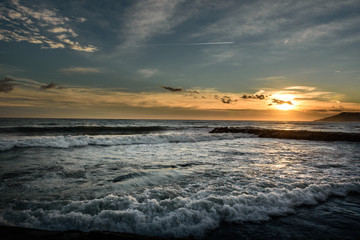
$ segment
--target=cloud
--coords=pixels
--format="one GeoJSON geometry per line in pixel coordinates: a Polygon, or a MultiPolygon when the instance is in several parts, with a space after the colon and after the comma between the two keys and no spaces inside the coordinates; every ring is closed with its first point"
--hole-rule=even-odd
{"type": "Polygon", "coordinates": [[[85,67],[71,67],[67,68],[63,68],[59,70],[61,72],[66,74],[75,73],[83,74],[92,73],[98,73],[102,72],[97,68],[85,67]]]}
{"type": "Polygon", "coordinates": [[[269,76],[271,77],[266,77],[258,78],[255,80],[264,81],[274,81],[283,80],[286,78],[283,76],[269,76]]]}
{"type": "Polygon", "coordinates": [[[13,90],[15,85],[17,85],[12,78],[6,77],[4,79],[0,79],[0,92],[8,93],[12,91],[13,90]]]}
{"type": "MultiPolygon", "coordinates": [[[[190,96],[196,98],[197,98],[200,93],[198,90],[188,89],[187,88],[185,96],[190,96]]],[[[203,98],[205,97],[203,96],[202,96],[203,98]]]]}
{"type": "Polygon", "coordinates": [[[155,46],[153,47],[160,46],[158,47],[163,46],[196,46],[213,45],[226,45],[233,44],[236,42],[203,42],[199,43],[176,43],[170,44],[172,43],[166,44],[156,44],[146,45],[149,46],[155,46]]]}
{"type": "Polygon", "coordinates": [[[79,35],[75,33],[72,29],[68,29],[63,27],[57,27],[53,28],[47,31],[54,33],[69,33],[71,36],[76,37],[79,35]]]}
{"type": "Polygon", "coordinates": [[[237,101],[236,99],[233,99],[229,96],[223,96],[221,99],[221,101],[225,104],[230,104],[237,101]]]}
{"type": "MultiPolygon", "coordinates": [[[[223,10],[224,14],[214,17],[210,24],[202,25],[196,33],[192,34],[193,39],[204,39],[223,40],[224,36],[232,41],[236,42],[236,48],[234,45],[224,46],[220,49],[216,49],[212,48],[204,52],[204,58],[211,64],[227,61],[234,65],[247,65],[252,61],[269,63],[271,61],[289,59],[289,51],[299,50],[302,51],[309,49],[316,51],[329,47],[342,46],[360,41],[359,28],[358,29],[360,18],[358,14],[359,5],[356,0],[337,1],[329,0],[325,6],[322,0],[316,0],[312,1],[228,1],[232,5],[223,10]]],[[[266,78],[260,78],[257,80],[270,81],[277,81],[282,80],[281,76],[277,76],[266,78]]]]}
{"type": "Polygon", "coordinates": [[[280,105],[285,104],[293,105],[293,104],[290,100],[286,101],[278,99],[272,99],[272,103],[280,105]]]}
{"type": "Polygon", "coordinates": [[[360,21],[360,17],[352,17],[338,19],[322,24],[318,24],[314,26],[310,26],[304,29],[300,29],[292,34],[288,39],[287,45],[295,45],[299,44],[304,45],[304,44],[317,45],[317,44],[336,45],[347,43],[351,43],[359,40],[359,36],[356,34],[358,22],[360,21]],[[332,39],[334,41],[328,41],[332,39]]]}
{"type": "Polygon", "coordinates": [[[93,52],[97,51],[97,48],[95,46],[91,45],[86,46],[82,46],[77,42],[75,42],[70,39],[69,40],[69,36],[65,34],[61,34],[56,37],[61,41],[61,42],[67,44],[69,48],[73,49],[74,50],[86,52],[93,52]]]}
{"type": "Polygon", "coordinates": [[[11,0],[8,4],[3,6],[1,15],[4,21],[1,21],[2,28],[0,31],[0,40],[3,41],[10,42],[14,41],[19,42],[23,41],[35,44],[40,44],[42,49],[50,49],[69,48],[76,51],[89,52],[97,51],[96,47],[92,45],[83,45],[74,39],[79,36],[69,25],[75,21],[61,15],[56,9],[50,10],[34,4],[33,5],[29,4],[31,2],[21,2],[17,0],[11,0]]]}
{"type": "Polygon", "coordinates": [[[50,83],[46,85],[42,85],[40,88],[40,89],[45,90],[46,90],[58,87],[58,85],[54,83],[50,83]]]}
{"type": "Polygon", "coordinates": [[[87,19],[83,17],[78,18],[76,19],[77,21],[82,23],[83,22],[87,21],[87,19]]]}
{"type": "Polygon", "coordinates": [[[161,86],[161,88],[163,88],[172,92],[178,92],[185,91],[181,88],[175,88],[171,87],[161,86]]]}
{"type": "Polygon", "coordinates": [[[283,89],[290,90],[302,90],[309,91],[313,91],[317,88],[314,87],[304,86],[289,86],[291,87],[287,87],[283,89]]]}
{"type": "Polygon", "coordinates": [[[189,37],[185,35],[181,36],[187,40],[185,43],[175,43],[165,44],[161,43],[157,44],[148,44],[151,40],[160,36],[165,35],[177,34],[178,32],[177,27],[198,14],[201,10],[208,9],[210,5],[225,5],[221,4],[193,1],[179,0],[175,1],[171,0],[148,0],[146,1],[136,1],[133,5],[128,8],[122,19],[125,19],[123,28],[120,32],[120,37],[122,41],[118,48],[123,53],[135,48],[151,46],[190,46],[213,45],[224,45],[233,44],[233,42],[227,41],[198,41],[200,42],[189,41],[189,37]]]}
{"type": "MultiPolygon", "coordinates": [[[[24,79],[12,77],[17,83],[22,83],[10,94],[2,94],[0,102],[0,108],[20,106],[25,110],[36,116],[38,109],[46,110],[49,114],[48,116],[59,116],[65,111],[71,110],[75,115],[82,111],[88,113],[97,114],[95,116],[116,117],[110,113],[118,113],[120,109],[124,109],[124,113],[131,115],[135,111],[139,111],[138,118],[143,117],[145,112],[151,112],[153,117],[158,117],[156,110],[160,108],[165,109],[164,111],[171,111],[175,112],[179,109],[186,111],[201,111],[205,114],[209,114],[209,118],[212,118],[211,112],[221,111],[223,117],[234,112],[234,118],[241,117],[240,111],[267,111],[274,108],[277,111],[275,106],[269,108],[268,103],[275,105],[280,104],[280,100],[275,103],[271,103],[272,99],[281,100],[288,104],[286,101],[291,101],[294,108],[303,114],[308,113],[315,109],[337,111],[341,109],[335,100],[324,99],[320,100],[315,99],[311,99],[299,101],[286,98],[290,91],[296,97],[304,96],[314,93],[310,92],[293,92],[296,90],[272,89],[266,89],[254,93],[267,95],[271,93],[275,95],[271,98],[260,101],[256,100],[248,101],[239,101],[239,97],[240,93],[222,92],[215,89],[198,88],[194,89],[186,89],[170,87],[162,87],[168,91],[156,92],[130,92],[119,90],[80,86],[68,87],[62,91],[57,91],[61,88],[55,83],[46,84],[30,79],[24,79]],[[199,94],[194,93],[198,98],[189,97],[185,95],[191,93],[187,90],[198,91],[199,94]],[[42,85],[44,91],[38,91],[42,85]],[[107,115],[100,115],[104,113],[107,115]]],[[[341,106],[348,111],[353,110],[360,111],[360,103],[351,103],[342,101],[341,106]]],[[[320,96],[318,91],[313,96],[320,96]]]]}
{"type": "Polygon", "coordinates": [[[157,69],[151,69],[147,68],[149,69],[141,69],[137,70],[137,73],[144,77],[145,78],[149,78],[156,74],[156,72],[157,74],[159,70],[157,69]]]}
{"type": "Polygon", "coordinates": [[[254,99],[263,100],[267,98],[268,96],[263,94],[247,95],[245,94],[240,98],[245,99],[254,99]]]}
{"type": "Polygon", "coordinates": [[[164,33],[170,31],[173,26],[176,25],[175,20],[172,18],[175,12],[175,7],[182,1],[156,0],[149,0],[147,1],[140,1],[129,9],[126,15],[127,23],[126,21],[124,35],[126,38],[124,44],[126,46],[135,46],[140,44],[149,39],[155,35],[160,33],[164,33]]]}

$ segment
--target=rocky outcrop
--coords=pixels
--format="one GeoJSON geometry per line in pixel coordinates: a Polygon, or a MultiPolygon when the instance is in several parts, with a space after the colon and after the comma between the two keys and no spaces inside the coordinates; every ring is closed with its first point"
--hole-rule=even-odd
{"type": "Polygon", "coordinates": [[[282,130],[270,129],[252,128],[220,127],[212,130],[210,133],[243,133],[256,135],[261,138],[269,138],[290,139],[303,140],[324,141],[343,141],[360,142],[360,133],[331,132],[308,131],[304,130],[282,130]]]}

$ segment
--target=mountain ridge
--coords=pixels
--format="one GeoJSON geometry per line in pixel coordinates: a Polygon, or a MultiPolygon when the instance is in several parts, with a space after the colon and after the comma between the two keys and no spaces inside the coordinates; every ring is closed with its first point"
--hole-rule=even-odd
{"type": "Polygon", "coordinates": [[[328,122],[326,121],[332,122],[330,121],[337,122],[360,122],[360,112],[342,112],[336,115],[320,119],[314,121],[323,121],[328,122]]]}

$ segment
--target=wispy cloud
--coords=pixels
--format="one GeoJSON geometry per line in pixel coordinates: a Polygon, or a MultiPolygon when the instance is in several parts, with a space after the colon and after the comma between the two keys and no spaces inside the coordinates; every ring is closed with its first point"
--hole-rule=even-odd
{"type": "MultiPolygon", "coordinates": [[[[344,28],[353,28],[357,26],[356,22],[358,17],[349,15],[347,18],[339,18],[335,21],[318,20],[319,17],[331,16],[338,11],[348,10],[354,7],[357,2],[356,0],[336,1],[327,1],[326,7],[321,1],[313,1],[292,2],[284,1],[274,1],[270,2],[264,1],[254,1],[246,3],[233,2],[231,8],[224,17],[207,26],[204,30],[193,36],[227,36],[233,39],[246,40],[244,39],[254,36],[267,36],[266,42],[269,43],[269,38],[273,39],[276,38],[280,40],[286,35],[294,36],[283,40],[278,44],[289,44],[296,38],[300,41],[311,38],[316,38],[344,28]],[[304,19],[308,20],[304,23],[304,19]]],[[[257,42],[263,38],[257,38],[257,42]]],[[[254,40],[252,37],[248,40],[254,40]]]]}
{"type": "Polygon", "coordinates": [[[268,77],[264,77],[258,78],[255,80],[264,81],[272,81],[283,80],[286,78],[283,76],[270,76],[268,77]]]}
{"type": "Polygon", "coordinates": [[[157,0],[149,0],[147,1],[140,1],[129,9],[125,17],[127,20],[125,26],[124,32],[124,36],[126,36],[124,40],[123,46],[128,47],[141,45],[141,44],[155,35],[161,33],[165,33],[171,30],[177,23],[176,19],[172,19],[175,12],[176,6],[183,1],[157,0]]]}
{"type": "Polygon", "coordinates": [[[97,50],[96,46],[82,44],[74,39],[79,35],[70,27],[70,23],[74,21],[62,15],[55,9],[50,10],[39,6],[30,4],[30,2],[26,2],[22,3],[18,0],[11,0],[7,6],[2,7],[2,19],[1,24],[4,28],[0,30],[0,40],[9,42],[14,41],[19,42],[23,41],[35,44],[40,44],[42,48],[46,49],[47,48],[54,49],[67,47],[76,51],[89,52],[93,52],[97,50]]]}
{"type": "Polygon", "coordinates": [[[137,70],[137,73],[144,77],[145,78],[149,78],[158,73],[159,70],[157,69],[153,69],[147,68],[145,69],[141,69],[137,70]]]}
{"type": "Polygon", "coordinates": [[[309,91],[313,91],[317,88],[314,87],[304,86],[288,86],[290,87],[286,87],[283,89],[290,90],[302,90],[309,91]]]}
{"type": "Polygon", "coordinates": [[[101,70],[97,68],[87,67],[70,67],[68,68],[63,68],[59,70],[60,72],[68,74],[73,73],[85,74],[90,73],[100,73],[101,71],[101,70]]]}
{"type": "Polygon", "coordinates": [[[360,8],[358,1],[354,0],[337,1],[329,0],[325,4],[320,0],[312,1],[228,1],[233,4],[225,10],[226,13],[214,19],[210,24],[206,24],[195,33],[191,34],[193,39],[206,39],[223,40],[225,36],[236,43],[236,48],[204,51],[204,58],[213,63],[217,63],[229,60],[233,63],[249,62],[255,58],[259,61],[273,61],[273,59],[281,59],[288,57],[287,52],[293,50],[315,49],[319,48],[339,46],[359,42],[360,38],[358,25],[360,18],[355,12],[360,8]],[[350,14],[343,14],[347,12],[350,14]]]}
{"type": "Polygon", "coordinates": [[[46,85],[42,85],[40,88],[40,89],[45,90],[52,89],[57,87],[59,86],[55,83],[50,83],[46,85]]]}
{"type": "Polygon", "coordinates": [[[185,91],[181,88],[177,87],[178,88],[163,86],[160,87],[162,88],[172,92],[180,92],[185,91]]]}
{"type": "Polygon", "coordinates": [[[166,44],[155,44],[145,45],[148,46],[179,46],[196,46],[213,45],[228,45],[236,43],[234,42],[203,42],[199,43],[176,43],[170,44],[172,43],[166,44]]]}

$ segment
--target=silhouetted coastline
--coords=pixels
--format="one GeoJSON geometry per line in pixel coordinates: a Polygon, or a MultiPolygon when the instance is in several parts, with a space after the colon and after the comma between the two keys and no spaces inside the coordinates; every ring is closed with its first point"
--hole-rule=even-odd
{"type": "Polygon", "coordinates": [[[360,133],[332,132],[309,131],[303,130],[280,130],[272,129],[250,128],[226,127],[219,127],[214,129],[209,133],[239,133],[252,134],[257,136],[261,138],[268,138],[291,139],[302,140],[325,141],[341,141],[360,142],[360,133]]]}
{"type": "Polygon", "coordinates": [[[342,113],[332,116],[317,120],[315,121],[319,121],[332,122],[330,121],[339,122],[360,122],[360,112],[340,112],[342,113]]]}

